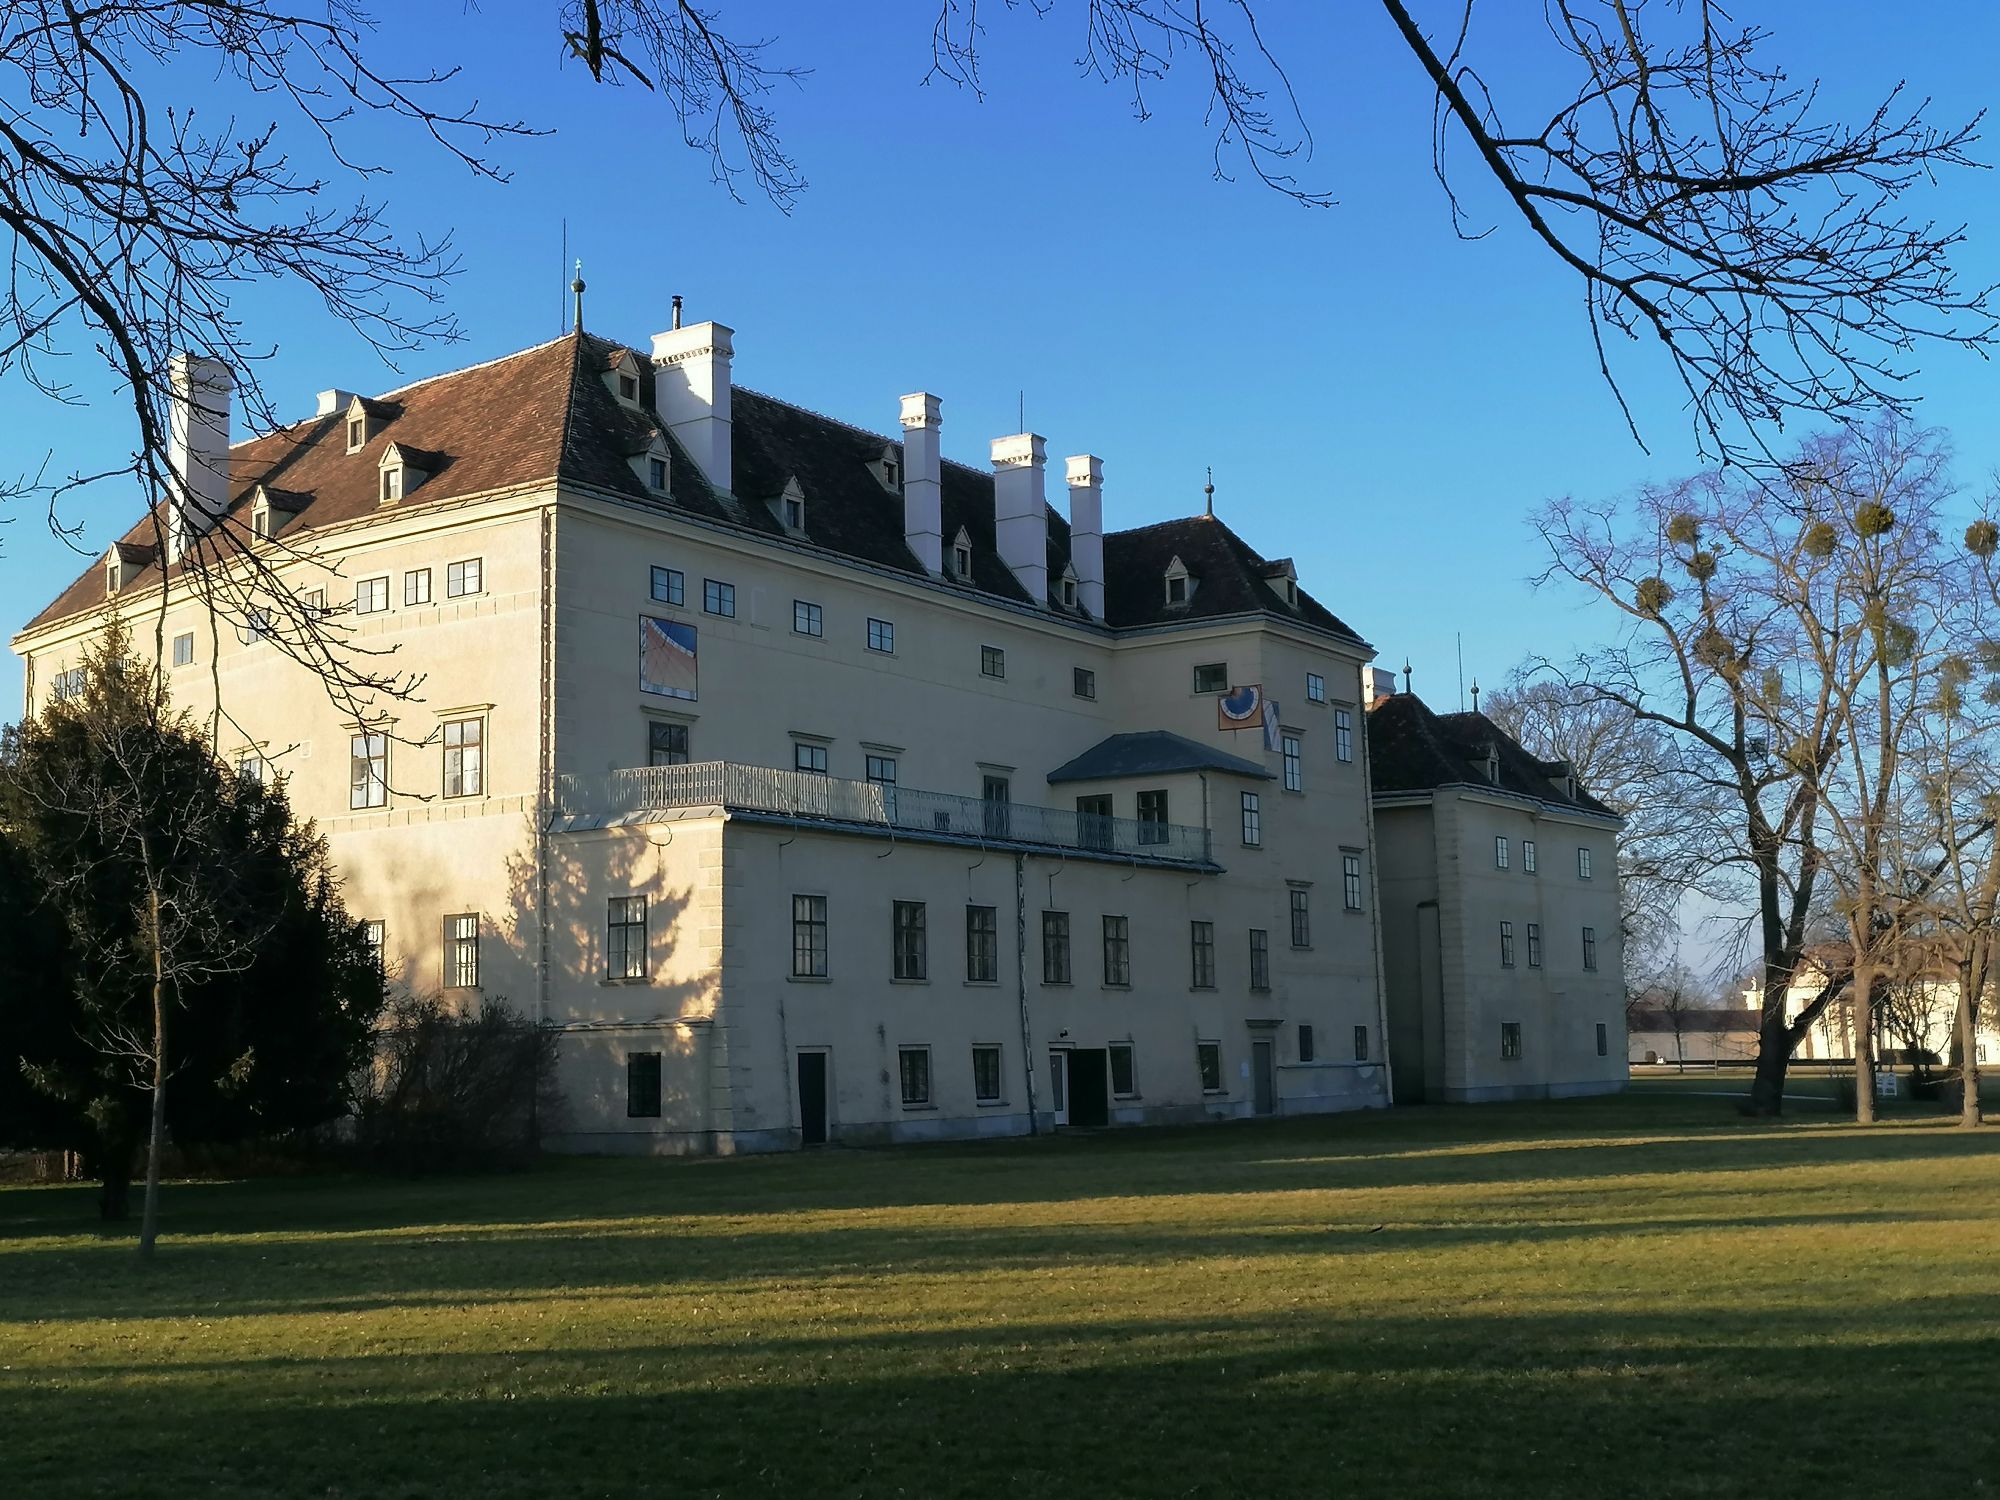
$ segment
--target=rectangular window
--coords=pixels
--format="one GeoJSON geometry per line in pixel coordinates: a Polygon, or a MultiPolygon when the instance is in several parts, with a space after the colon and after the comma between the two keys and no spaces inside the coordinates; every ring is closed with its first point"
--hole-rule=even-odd
{"type": "Polygon", "coordinates": [[[1004,649],[982,644],[980,651],[981,675],[994,678],[1004,678],[1005,674],[1004,649]]]}
{"type": "Polygon", "coordinates": [[[1542,966],[1542,944],[1540,923],[1527,923],[1525,929],[1527,967],[1538,968],[1542,966]]]}
{"type": "Polygon", "coordinates": [[[1606,1023],[1599,1022],[1595,1027],[1596,1055],[1600,1057],[1608,1056],[1608,1029],[1606,1023]]]}
{"type": "Polygon", "coordinates": [[[902,1103],[905,1108],[927,1107],[931,1103],[930,1055],[928,1047],[904,1047],[899,1049],[899,1071],[902,1103]]]}
{"type": "Polygon", "coordinates": [[[1142,845],[1154,845],[1167,843],[1168,793],[1164,789],[1137,792],[1137,842],[1142,845]]]}
{"type": "Polygon", "coordinates": [[[894,653],[894,626],[892,622],[871,617],[867,621],[867,649],[883,653],[894,653]]]}
{"type": "Polygon", "coordinates": [[[355,611],[358,615],[384,611],[389,608],[388,577],[384,576],[359,580],[355,588],[355,611]]]}
{"type": "Polygon", "coordinates": [[[483,794],[483,719],[473,718],[446,722],[442,727],[444,796],[449,797],[477,796],[483,794]]]}
{"type": "Polygon", "coordinates": [[[643,979],[648,972],[647,899],[644,895],[608,897],[606,924],[606,947],[607,977],[613,979],[643,979]]]}
{"type": "Polygon", "coordinates": [[[893,977],[899,980],[918,981],[927,980],[927,908],[924,902],[896,901],[893,905],[892,925],[893,977]]]}
{"type": "Polygon", "coordinates": [[[1532,840],[1522,840],[1522,864],[1524,872],[1530,874],[1536,873],[1537,868],[1536,843],[1532,840]]]}
{"type": "Polygon", "coordinates": [[[369,953],[373,971],[379,981],[386,981],[386,924],[381,919],[363,921],[362,928],[363,941],[369,953]]]}
{"type": "Polygon", "coordinates": [[[1358,1062],[1367,1061],[1369,1057],[1370,1043],[1368,1026],[1358,1024],[1353,1027],[1353,1059],[1358,1062]]]}
{"type": "Polygon", "coordinates": [[[1203,989],[1214,988],[1216,983],[1214,931],[1212,922],[1196,920],[1190,922],[1191,956],[1191,986],[1203,989]]]}
{"type": "Polygon", "coordinates": [[[1078,816],[1078,845],[1082,848],[1103,851],[1113,849],[1115,840],[1115,824],[1113,820],[1113,802],[1110,794],[1094,794],[1076,798],[1076,805],[1078,816]]]}
{"type": "Polygon", "coordinates": [[[1223,1085],[1220,1043],[1207,1041],[1198,1043],[1197,1060],[1201,1086],[1204,1093],[1215,1094],[1223,1092],[1223,1085]]]}
{"type": "Polygon", "coordinates": [[[366,418],[351,418],[347,424],[346,451],[351,453],[366,445],[366,418]]]}
{"type": "Polygon", "coordinates": [[[669,473],[667,461],[657,457],[648,457],[648,487],[655,492],[665,492],[668,488],[669,473]]]}
{"type": "Polygon", "coordinates": [[[447,597],[462,597],[481,593],[483,586],[483,559],[473,558],[447,564],[447,597]]]}
{"type": "Polygon", "coordinates": [[[1309,672],[1306,677],[1306,693],[1308,701],[1323,704],[1326,700],[1325,681],[1323,675],[1309,672]]]}
{"type": "Polygon", "coordinates": [[[967,905],[966,910],[966,978],[968,982],[996,982],[998,974],[997,908],[989,906],[967,905]]]}
{"type": "Polygon", "coordinates": [[[1254,991],[1264,991],[1270,989],[1268,930],[1251,928],[1248,933],[1250,988],[1254,991]]]}
{"type": "Polygon", "coordinates": [[[1592,851],[1587,847],[1578,847],[1577,852],[1577,871],[1579,879],[1592,879],[1592,851]]]}
{"type": "Polygon", "coordinates": [[[794,600],[794,632],[803,636],[818,637],[823,636],[823,617],[822,608],[819,604],[801,600],[794,600]]]}
{"type": "Polygon", "coordinates": [[[1503,967],[1513,967],[1515,962],[1515,942],[1512,922],[1504,920],[1500,922],[1500,961],[1503,967]]]}
{"type": "Polygon", "coordinates": [[[1354,854],[1342,854],[1343,887],[1343,907],[1349,911],[1360,911],[1362,907],[1362,881],[1361,856],[1354,854]]]}
{"type": "Polygon", "coordinates": [[[350,807],[354,809],[378,808],[386,805],[386,781],[387,737],[381,734],[362,734],[351,737],[350,807]]]}
{"type": "Polygon", "coordinates": [[[897,757],[868,753],[865,757],[865,777],[869,783],[884,786],[895,786],[898,779],[898,762],[897,757]]]}
{"type": "Polygon", "coordinates": [[[674,605],[685,605],[685,575],[679,570],[655,565],[651,570],[650,592],[653,600],[674,605]]]}
{"type": "Polygon", "coordinates": [[[627,1054],[627,1118],[659,1118],[662,1113],[662,1055],[657,1052],[627,1054]]]}
{"type": "Polygon", "coordinates": [[[1521,1025],[1517,1022],[1502,1022],[1501,1027],[1501,1055],[1503,1059],[1519,1059],[1522,1055],[1522,1042],[1521,1025]]]}
{"type": "Polygon", "coordinates": [[[1073,669],[1072,679],[1073,683],[1073,694],[1080,698],[1093,699],[1097,697],[1094,671],[1078,667],[1073,669]]]}
{"type": "Polygon", "coordinates": [[[1245,846],[1256,847],[1261,845],[1261,799],[1259,794],[1244,791],[1240,794],[1241,812],[1241,841],[1245,846]]]}
{"type": "Polygon", "coordinates": [[[1193,670],[1193,691],[1198,694],[1227,692],[1229,685],[1227,663],[1197,664],[1193,670]]]}
{"type": "Polygon", "coordinates": [[[1287,734],[1282,737],[1283,788],[1289,792],[1300,792],[1303,788],[1302,761],[1302,748],[1300,736],[1287,734]]]}
{"type": "Polygon", "coordinates": [[[1072,983],[1071,942],[1070,916],[1066,911],[1043,911],[1042,916],[1042,948],[1043,980],[1045,984],[1066,985],[1072,983]]]}
{"type": "Polygon", "coordinates": [[[794,895],[792,899],[793,921],[792,973],[794,977],[809,978],[827,977],[828,971],[828,913],[827,898],[821,895],[794,895]]]}
{"type": "Polygon", "coordinates": [[[1582,930],[1582,944],[1583,964],[1584,970],[1591,971],[1597,970],[1597,942],[1594,928],[1586,926],[1582,930]]]}
{"type": "Polygon", "coordinates": [[[1297,1028],[1298,1062],[1303,1063],[1313,1063],[1316,1059],[1316,1042],[1312,1025],[1308,1023],[1300,1023],[1297,1028]]]}
{"type": "Polygon", "coordinates": [[[445,918],[444,984],[449,988],[466,989],[477,988],[480,981],[480,917],[476,914],[457,914],[445,918]]]}
{"type": "Polygon", "coordinates": [[[1509,839],[1505,836],[1496,836],[1494,843],[1495,868],[1503,870],[1509,868],[1510,861],[1509,846],[1509,839]]]}
{"type": "Polygon", "coordinates": [[[1353,759],[1353,731],[1351,710],[1344,708],[1336,708],[1334,712],[1335,724],[1335,747],[1337,760],[1343,763],[1350,763],[1353,759]]]}
{"type": "Polygon", "coordinates": [[[723,617],[734,617],[736,612],[735,588],[732,584],[710,579],[704,579],[703,609],[706,613],[723,617]]]}
{"type": "Polygon", "coordinates": [[[975,1045],[972,1050],[975,1100],[980,1103],[1000,1102],[1001,1097],[1001,1048],[996,1045],[975,1045]]]}
{"type": "Polygon", "coordinates": [[[427,568],[406,571],[403,576],[404,603],[406,607],[424,605],[431,602],[432,594],[431,570],[427,568]]]}
{"type": "Polygon", "coordinates": [[[1290,943],[1293,948],[1309,948],[1311,944],[1308,890],[1294,887],[1289,892],[1290,943]]]}
{"type": "Polygon", "coordinates": [[[194,644],[195,638],[192,632],[179,633],[173,638],[171,659],[174,666],[183,666],[191,664],[194,658],[194,644]]]}
{"type": "Polygon", "coordinates": [[[648,766],[680,765],[689,763],[691,738],[690,725],[668,721],[652,720],[648,722],[648,766]]]}
{"type": "Polygon", "coordinates": [[[237,765],[238,774],[243,780],[263,786],[267,784],[268,764],[256,750],[248,750],[240,753],[237,765]]]}
{"type": "Polygon", "coordinates": [[[1011,836],[1011,787],[1009,779],[1003,776],[988,774],[982,778],[982,810],[984,831],[988,836],[1002,838],[1011,836]]]}
{"type": "Polygon", "coordinates": [[[1131,982],[1129,919],[1124,915],[1102,917],[1102,935],[1104,984],[1108,986],[1129,986],[1131,982]]]}
{"type": "Polygon", "coordinates": [[[1131,1098],[1137,1095],[1134,1049],[1131,1043],[1111,1043],[1108,1048],[1108,1055],[1111,1093],[1118,1098],[1131,1098]]]}
{"type": "Polygon", "coordinates": [[[794,741],[794,769],[799,772],[823,776],[829,774],[828,746],[801,741],[794,741]]]}

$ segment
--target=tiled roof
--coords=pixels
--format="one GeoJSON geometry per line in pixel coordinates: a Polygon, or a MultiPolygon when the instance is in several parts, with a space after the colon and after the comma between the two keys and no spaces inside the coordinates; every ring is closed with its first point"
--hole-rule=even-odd
{"type": "Polygon", "coordinates": [[[1252,761],[1204,745],[1166,730],[1114,734],[1047,774],[1049,784],[1214,770],[1255,779],[1271,779],[1271,773],[1252,761]]]}
{"type": "MultiPolygon", "coordinates": [[[[248,544],[250,502],[260,482],[280,508],[297,511],[284,534],[292,546],[313,531],[377,513],[380,457],[392,442],[428,476],[395,506],[400,510],[511,488],[566,481],[774,538],[789,536],[774,504],[794,479],[805,496],[804,542],[868,564],[920,577],[923,571],[904,540],[901,494],[882,484],[875,469],[887,448],[901,464],[901,440],[865,431],[739,386],[732,391],[734,493],[717,492],[652,413],[652,361],[638,354],[643,412],[619,402],[602,377],[626,352],[621,344],[578,332],[517,354],[360,401],[375,420],[374,436],[355,454],[345,450],[345,409],[233,446],[230,527],[248,544]],[[627,460],[664,440],[671,457],[671,497],[650,493],[627,460]]],[[[1288,605],[1274,569],[1219,520],[1204,516],[1106,536],[1107,625],[1143,626],[1263,611],[1359,642],[1359,637],[1303,592],[1288,605]],[[1164,602],[1164,571],[1178,555],[1197,581],[1187,606],[1170,608],[1164,602]]],[[[947,547],[962,529],[973,545],[972,579],[944,578],[944,586],[1088,618],[1059,602],[1060,580],[1071,559],[1069,523],[1052,508],[1048,512],[1049,599],[1033,602],[996,551],[992,474],[946,460],[941,473],[941,529],[947,547]]],[[[31,629],[97,605],[105,599],[103,569],[93,565],[29,623],[31,629]]],[[[144,518],[122,540],[129,547],[152,543],[152,522],[144,518]]],[[[157,559],[149,557],[126,591],[158,581],[157,559]]]]}
{"type": "Polygon", "coordinates": [[[1415,792],[1453,785],[1489,786],[1546,803],[1605,816],[1612,812],[1579,786],[1575,796],[1569,796],[1555,778],[1561,774],[1531,755],[1482,713],[1437,715],[1413,694],[1403,693],[1375,700],[1367,714],[1367,731],[1374,792],[1379,793],[1415,792]],[[1497,751],[1498,782],[1487,779],[1487,747],[1497,751]]]}

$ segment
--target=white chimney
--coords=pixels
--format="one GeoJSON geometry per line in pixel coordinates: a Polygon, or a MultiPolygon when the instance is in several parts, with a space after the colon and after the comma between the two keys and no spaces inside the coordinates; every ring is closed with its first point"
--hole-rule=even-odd
{"type": "Polygon", "coordinates": [[[1046,607],[1048,601],[1047,516],[1044,494],[1045,440],[1040,434],[1026,433],[991,440],[997,551],[1036,606],[1046,607]]]}
{"type": "Polygon", "coordinates": [[[227,510],[229,487],[229,455],[233,374],[224,362],[210,357],[180,354],[169,361],[169,464],[178,482],[177,491],[169,497],[168,559],[177,560],[192,540],[208,531],[227,510]]]}
{"type": "Polygon", "coordinates": [[[336,388],[317,393],[316,402],[316,418],[345,412],[356,397],[356,393],[336,388]]]}
{"type": "Polygon", "coordinates": [[[943,569],[941,515],[940,401],[936,396],[921,392],[901,397],[901,424],[904,432],[903,481],[905,540],[911,551],[930,575],[940,575],[943,569]]]}
{"type": "Polygon", "coordinates": [[[1093,618],[1102,621],[1105,617],[1105,572],[1102,509],[1102,462],[1097,456],[1085,454],[1069,457],[1066,462],[1066,478],[1070,491],[1071,563],[1078,578],[1078,601],[1093,618]]]}
{"type": "Polygon", "coordinates": [[[662,421],[687,450],[712,486],[725,491],[732,490],[731,362],[733,358],[732,329],[715,322],[706,322],[653,335],[656,409],[662,421]]]}
{"type": "Polygon", "coordinates": [[[1395,675],[1391,671],[1370,667],[1362,667],[1361,682],[1364,705],[1371,705],[1375,702],[1396,695],[1395,675]]]}

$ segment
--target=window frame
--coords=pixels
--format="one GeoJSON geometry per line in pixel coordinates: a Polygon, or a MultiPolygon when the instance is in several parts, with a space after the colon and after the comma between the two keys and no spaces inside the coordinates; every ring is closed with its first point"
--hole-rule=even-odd
{"type": "Polygon", "coordinates": [[[879,654],[893,655],[895,651],[895,622],[877,617],[867,617],[866,628],[866,649],[879,654]]]}
{"type": "Polygon", "coordinates": [[[484,593],[483,578],[483,555],[450,562],[446,564],[446,598],[474,597],[484,593]],[[454,587],[454,569],[457,581],[454,587]]]}
{"type": "Polygon", "coordinates": [[[1223,1068],[1221,1045],[1220,1040],[1197,1039],[1197,1071],[1202,1093],[1206,1096],[1227,1094],[1226,1077],[1223,1068]]]}
{"type": "Polygon", "coordinates": [[[999,949],[997,907],[968,902],[965,907],[965,984],[997,984],[999,976],[999,949]]]}
{"type": "Polygon", "coordinates": [[[1523,873],[1531,875],[1537,874],[1537,850],[1536,841],[1532,839],[1523,839],[1522,844],[1522,863],[1523,873]]]}
{"type": "Polygon", "coordinates": [[[1190,919],[1189,926],[1190,948],[1190,988],[1196,990],[1214,990],[1217,986],[1217,968],[1213,920],[1190,919]]]}
{"type": "Polygon", "coordinates": [[[691,764],[691,724],[682,721],[649,716],[647,723],[647,767],[658,767],[691,764]],[[680,742],[677,749],[673,742],[677,736],[680,742]],[[663,746],[660,742],[663,738],[667,743],[663,746]]]}
{"type": "Polygon", "coordinates": [[[927,1044],[898,1044],[898,1071],[899,1093],[902,1108],[906,1110],[929,1109],[935,1107],[931,1065],[931,1047],[927,1044]],[[913,1093],[913,1078],[920,1083],[921,1093],[913,1093]],[[915,1068],[910,1065],[914,1062],[920,1065],[915,1068]]]}
{"type": "Polygon", "coordinates": [[[1596,1022],[1595,1027],[1596,1055],[1601,1058],[1608,1057],[1608,1024],[1603,1022],[1596,1022]]]}
{"type": "Polygon", "coordinates": [[[1043,985],[1073,985],[1073,951],[1070,913],[1065,910],[1044,909],[1041,915],[1043,985]]]}
{"type": "Polygon", "coordinates": [[[1334,711],[1335,745],[1336,761],[1350,765],[1353,761],[1353,721],[1352,710],[1343,706],[1335,706],[1334,711]]]}
{"type": "Polygon", "coordinates": [[[972,1049],[974,1099],[976,1104],[989,1105],[1004,1103],[1004,1049],[1000,1043],[973,1043],[972,1049]],[[991,1058],[991,1091],[983,1091],[985,1087],[981,1077],[982,1057],[991,1058]]]}
{"type": "Polygon", "coordinates": [[[1107,1081],[1111,1098],[1117,1099],[1131,1099],[1141,1097],[1136,1075],[1136,1044],[1129,1039],[1107,1043],[1107,1081]],[[1117,1056],[1122,1053],[1124,1057],[1124,1063],[1126,1087],[1121,1090],[1118,1086],[1118,1067],[1117,1056]]]}
{"type": "Polygon", "coordinates": [[[1082,667],[1072,666],[1072,694],[1077,698],[1094,701],[1097,697],[1095,670],[1082,667]]]}
{"type": "Polygon", "coordinates": [[[388,735],[364,731],[350,736],[350,810],[366,811],[385,808],[388,800],[388,735]],[[368,768],[357,780],[356,768],[364,765],[368,768]]]}
{"type": "Polygon", "coordinates": [[[403,603],[405,608],[423,607],[432,603],[432,568],[406,569],[403,575],[403,603]]]}
{"type": "Polygon", "coordinates": [[[1324,674],[1309,672],[1306,675],[1306,697],[1308,702],[1324,704],[1327,700],[1324,674]]]}
{"type": "Polygon", "coordinates": [[[650,974],[647,896],[641,893],[609,896],[606,902],[605,933],[605,979],[612,981],[645,980],[650,974]],[[633,945],[636,934],[636,953],[633,945]]]}
{"type": "Polygon", "coordinates": [[[872,752],[864,752],[864,779],[869,784],[892,788],[898,785],[899,771],[899,756],[872,752]]]}
{"type": "Polygon", "coordinates": [[[626,1057],[627,1071],[627,1101],[626,1118],[631,1119],[657,1119],[663,1116],[663,1058],[659,1051],[627,1053],[626,1057]]]}
{"type": "Polygon", "coordinates": [[[1101,914],[1101,930],[1103,969],[1103,986],[1107,988],[1130,988],[1132,984],[1131,940],[1129,914],[1101,914]]]}
{"type": "Polygon", "coordinates": [[[1342,851],[1343,910],[1350,912],[1360,912],[1364,909],[1362,859],[1359,853],[1342,851]]]}
{"type": "Polygon", "coordinates": [[[1308,1022],[1298,1022],[1296,1030],[1297,1061],[1303,1065],[1317,1062],[1316,1049],[1316,1039],[1313,1024],[1308,1022]]]}
{"type": "Polygon", "coordinates": [[[1303,793],[1303,769],[1302,736],[1296,733],[1286,732],[1281,735],[1282,787],[1287,793],[1303,793]]]}
{"type": "Polygon", "coordinates": [[[704,577],[702,612],[720,618],[736,618],[736,592],[734,583],[704,577]]]}
{"type": "Polygon", "coordinates": [[[1494,835],[1494,860],[1495,868],[1501,870],[1510,870],[1510,839],[1505,835],[1494,835]]]}
{"type": "Polygon", "coordinates": [[[668,493],[670,474],[667,459],[655,455],[649,455],[647,459],[647,488],[654,493],[668,493]]]}
{"type": "Polygon", "coordinates": [[[1510,969],[1516,966],[1515,940],[1512,920],[1502,919],[1499,921],[1501,953],[1500,961],[1501,967],[1510,969]]]}
{"type": "Polygon", "coordinates": [[[478,714],[445,720],[440,726],[442,757],[442,796],[447,799],[475,798],[486,795],[486,715],[478,714]],[[466,752],[469,748],[472,752],[468,777],[466,752]],[[468,725],[473,729],[470,741],[465,737],[468,725]],[[454,785],[454,769],[457,774],[456,791],[454,785]]]}
{"type": "Polygon", "coordinates": [[[1593,857],[1592,850],[1587,846],[1577,846],[1577,871],[1579,880],[1589,880],[1593,878],[1593,857]]]}
{"type": "Polygon", "coordinates": [[[982,643],[980,647],[980,671],[982,676],[997,680],[1005,680],[1005,652],[1003,648],[982,643]]]}
{"type": "Polygon", "coordinates": [[[192,665],[194,661],[195,635],[193,631],[177,633],[173,638],[170,649],[170,662],[172,667],[178,667],[192,665]]]}
{"type": "Polygon", "coordinates": [[[1290,886],[1288,890],[1288,906],[1290,945],[1294,950],[1308,950],[1312,948],[1309,889],[1299,886],[1290,886]]]}
{"type": "Polygon", "coordinates": [[[830,763],[827,744],[812,740],[794,739],[794,773],[828,777],[830,763]]]}
{"type": "Polygon", "coordinates": [[[1502,1060],[1520,1061],[1524,1056],[1522,1025],[1519,1021],[1502,1021],[1501,1028],[1500,1056],[1502,1060]]]}
{"type": "Polygon", "coordinates": [[[828,898],[823,893],[792,893],[792,948],[791,979],[827,979],[830,975],[830,930],[828,898]]]}
{"type": "Polygon", "coordinates": [[[1370,1060],[1370,1051],[1371,1043],[1369,1029],[1366,1024],[1358,1023],[1353,1026],[1353,1061],[1358,1062],[1366,1062],[1370,1060]]]}
{"type": "Polygon", "coordinates": [[[1598,970],[1597,953],[1597,940],[1594,926],[1583,926],[1582,931],[1582,960],[1584,971],[1593,972],[1598,970]]]}
{"type": "Polygon", "coordinates": [[[651,565],[649,573],[649,594],[652,601],[685,608],[685,573],[681,570],[662,565],[651,565]]]}
{"type": "Polygon", "coordinates": [[[823,607],[815,602],[794,598],[793,633],[802,637],[824,638],[823,607]]]}
{"type": "Polygon", "coordinates": [[[1244,847],[1262,848],[1261,827],[1261,795],[1247,790],[1240,792],[1240,828],[1241,842],[1244,847]]]}
{"type": "Polygon", "coordinates": [[[1248,928],[1249,988],[1254,992],[1270,991],[1271,986],[1270,975],[1268,929],[1248,928]]]}
{"type": "Polygon", "coordinates": [[[457,990],[475,990],[480,988],[481,955],[480,950],[482,919],[478,912],[449,913],[444,919],[444,934],[445,946],[443,988],[457,990]]]}
{"type": "Polygon", "coordinates": [[[389,573],[356,580],[354,611],[358,616],[389,611],[389,573]],[[371,600],[378,597],[375,591],[378,585],[380,603],[364,604],[364,590],[368,590],[367,597],[371,600]]]}
{"type": "Polygon", "coordinates": [[[1540,969],[1543,965],[1543,953],[1540,922],[1525,923],[1526,964],[1529,969],[1540,969]]]}
{"type": "Polygon", "coordinates": [[[927,903],[922,901],[892,900],[892,978],[898,982],[928,983],[928,942],[927,903]]]}
{"type": "Polygon", "coordinates": [[[1229,691],[1229,670],[1227,661],[1195,664],[1192,669],[1192,694],[1198,696],[1225,694],[1229,691]],[[1204,682],[1214,682],[1213,676],[1203,675],[1220,673],[1219,685],[1204,686],[1204,682]]]}
{"type": "Polygon", "coordinates": [[[1136,792],[1136,842],[1141,845],[1162,845],[1167,843],[1170,812],[1169,793],[1167,789],[1147,789],[1136,792]]]}

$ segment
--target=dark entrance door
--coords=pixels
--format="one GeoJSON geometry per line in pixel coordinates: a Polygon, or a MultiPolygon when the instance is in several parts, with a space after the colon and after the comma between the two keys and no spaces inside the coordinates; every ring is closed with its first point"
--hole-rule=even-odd
{"type": "Polygon", "coordinates": [[[1272,1115],[1275,1110],[1275,1089],[1274,1042],[1267,1038],[1259,1038],[1252,1041],[1253,1094],[1254,1112],[1258,1115],[1272,1115]]]}
{"type": "Polygon", "coordinates": [[[827,1138],[827,1054],[823,1052],[800,1052],[797,1059],[798,1083],[802,1146],[825,1145],[827,1138]]]}
{"type": "Polygon", "coordinates": [[[1109,1122],[1108,1052],[1104,1049],[1075,1048],[1070,1052],[1069,1071],[1069,1120],[1072,1125],[1083,1127],[1105,1127],[1109,1122]]]}

